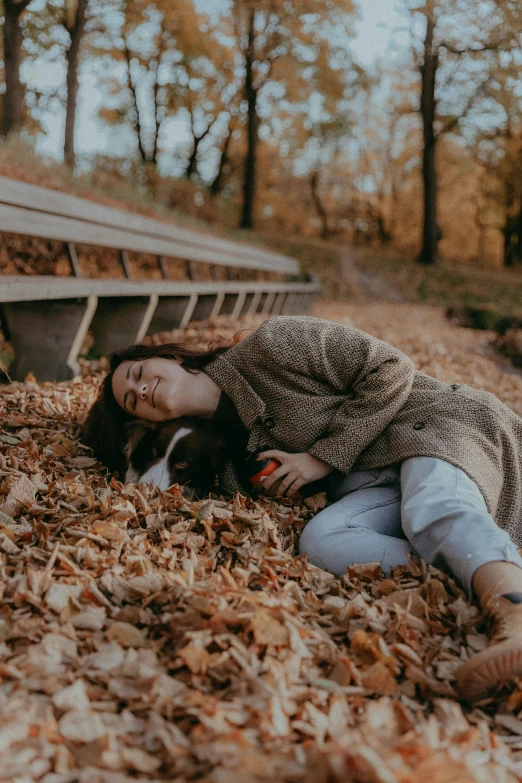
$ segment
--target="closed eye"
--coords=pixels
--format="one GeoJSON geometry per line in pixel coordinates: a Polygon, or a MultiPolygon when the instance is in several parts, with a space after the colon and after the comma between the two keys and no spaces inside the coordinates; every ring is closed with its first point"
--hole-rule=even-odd
{"type": "MultiPolygon", "coordinates": [[[[131,404],[132,409],[135,413],[137,402],[137,398],[136,394],[133,394],[131,404]]],[[[139,371],[136,377],[136,381],[137,383],[140,379],[142,374],[142,365],[139,366],[139,371]]]]}

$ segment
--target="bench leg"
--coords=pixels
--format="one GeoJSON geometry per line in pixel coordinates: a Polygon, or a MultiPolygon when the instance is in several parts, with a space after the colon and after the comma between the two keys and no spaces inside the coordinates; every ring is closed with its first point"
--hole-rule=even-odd
{"type": "Polygon", "coordinates": [[[294,314],[303,314],[303,307],[306,295],[300,292],[296,292],[294,296],[292,303],[292,308],[291,312],[294,314]]]}
{"type": "Polygon", "coordinates": [[[248,313],[248,315],[253,315],[257,313],[262,294],[261,291],[257,291],[253,296],[248,313]]]}
{"type": "Polygon", "coordinates": [[[197,294],[192,294],[189,296],[160,296],[159,301],[151,321],[147,330],[147,334],[150,335],[185,327],[191,317],[197,302],[197,294]]]}
{"type": "Polygon", "coordinates": [[[281,292],[277,294],[277,295],[271,309],[271,315],[280,315],[285,300],[287,296],[287,292],[281,292]]]}
{"type": "Polygon", "coordinates": [[[246,292],[240,292],[237,299],[235,303],[234,308],[231,314],[231,319],[236,320],[240,317],[246,297],[246,292]]]}
{"type": "Polygon", "coordinates": [[[97,296],[90,296],[85,299],[72,299],[6,303],[2,306],[3,317],[16,358],[10,368],[10,374],[13,380],[23,380],[31,371],[39,382],[68,380],[79,374],[80,369],[77,358],[97,305],[97,296]]]}
{"type": "Polygon", "coordinates": [[[185,329],[188,324],[192,318],[193,314],[198,302],[199,297],[197,293],[193,293],[195,294],[191,294],[187,305],[182,318],[179,325],[179,329],[185,329]]]}
{"type": "Polygon", "coordinates": [[[311,308],[317,299],[318,298],[318,294],[319,293],[315,292],[314,293],[310,293],[305,295],[304,309],[307,311],[311,308]]]}
{"type": "Polygon", "coordinates": [[[255,310],[253,310],[253,314],[259,314],[263,313],[267,299],[268,295],[269,296],[268,292],[262,292],[260,294],[258,302],[257,302],[255,310]]]}
{"type": "Polygon", "coordinates": [[[158,299],[157,295],[137,297],[104,297],[99,299],[98,307],[92,321],[90,329],[94,339],[94,348],[98,355],[108,356],[133,344],[141,342],[146,334],[156,309],[158,299]]]}
{"type": "Polygon", "coordinates": [[[274,291],[267,293],[265,301],[264,301],[262,310],[260,312],[264,315],[269,315],[271,311],[272,306],[277,295],[274,291]]]}
{"type": "Polygon", "coordinates": [[[295,299],[296,294],[293,292],[289,292],[286,297],[284,301],[283,305],[281,309],[281,315],[289,315],[293,313],[293,306],[295,299]]]}
{"type": "Polygon", "coordinates": [[[245,293],[243,303],[237,317],[245,316],[249,314],[251,308],[254,295],[253,293],[245,293]]]}
{"type": "Polygon", "coordinates": [[[191,315],[190,320],[193,321],[201,321],[210,317],[214,312],[218,296],[217,294],[200,294],[191,315]]]}
{"type": "Polygon", "coordinates": [[[236,293],[226,293],[220,308],[217,314],[220,315],[231,315],[235,311],[238,300],[240,294],[236,293]]]}
{"type": "Polygon", "coordinates": [[[219,315],[225,298],[225,293],[221,290],[217,295],[211,314],[211,317],[215,317],[219,315]]]}

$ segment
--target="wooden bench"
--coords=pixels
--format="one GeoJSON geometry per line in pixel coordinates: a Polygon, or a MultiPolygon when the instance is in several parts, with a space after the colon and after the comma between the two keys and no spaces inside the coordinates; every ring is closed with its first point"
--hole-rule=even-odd
{"type": "Polygon", "coordinates": [[[0,275],[0,314],[4,331],[15,352],[15,360],[10,370],[12,379],[23,379],[30,370],[38,380],[65,380],[79,372],[77,357],[87,332],[92,331],[96,353],[107,355],[154,333],[184,327],[191,320],[200,320],[220,314],[239,315],[258,313],[274,315],[305,312],[321,289],[317,282],[304,280],[294,259],[249,245],[181,228],[167,223],[0,176],[0,232],[57,240],[66,244],[71,266],[71,277],[0,275]],[[75,244],[118,249],[126,279],[82,279],[75,244]],[[132,280],[128,251],[156,255],[163,280],[132,280]],[[216,267],[226,267],[228,280],[205,282],[197,281],[194,263],[209,265],[212,278],[216,276],[216,267]],[[188,280],[168,280],[168,259],[180,259],[186,264],[188,280]],[[234,280],[238,270],[249,270],[249,281],[234,280]],[[268,272],[277,274],[278,281],[258,280],[268,272]]]}

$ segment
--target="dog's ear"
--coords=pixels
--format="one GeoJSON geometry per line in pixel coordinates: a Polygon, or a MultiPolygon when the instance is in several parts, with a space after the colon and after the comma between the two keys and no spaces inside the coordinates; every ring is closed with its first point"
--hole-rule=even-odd
{"type": "Polygon", "coordinates": [[[128,422],[125,426],[127,437],[127,442],[124,449],[127,457],[129,458],[134,451],[145,434],[154,428],[157,424],[145,420],[138,419],[128,422]]]}

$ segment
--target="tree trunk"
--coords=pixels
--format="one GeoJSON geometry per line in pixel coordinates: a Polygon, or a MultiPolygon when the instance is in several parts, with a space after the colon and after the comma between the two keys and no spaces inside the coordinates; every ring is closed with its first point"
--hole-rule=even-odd
{"type": "Polygon", "coordinates": [[[317,171],[314,171],[310,178],[310,184],[312,199],[313,202],[321,222],[321,238],[326,240],[330,237],[330,232],[328,222],[328,216],[318,193],[318,183],[319,175],[317,171]]]}
{"type": "Polygon", "coordinates": [[[434,128],[436,109],[435,88],[438,63],[438,57],[433,44],[435,23],[432,13],[428,12],[426,16],[427,25],[424,43],[424,57],[421,72],[422,87],[420,108],[423,126],[423,143],[422,172],[424,195],[423,241],[422,248],[418,261],[422,264],[434,264],[437,259],[437,247],[440,234],[437,224],[437,189],[435,155],[437,139],[434,128]]]}
{"type": "Polygon", "coordinates": [[[522,264],[522,203],[521,203],[516,221],[516,226],[515,230],[516,234],[516,240],[514,250],[515,262],[518,267],[522,264]]]}
{"type": "Polygon", "coordinates": [[[485,255],[486,238],[486,234],[487,226],[485,225],[479,220],[478,222],[477,239],[477,262],[480,266],[483,263],[485,255]]]}
{"type": "Polygon", "coordinates": [[[388,244],[391,240],[391,235],[386,225],[385,219],[382,213],[380,211],[376,216],[375,220],[377,227],[377,232],[379,240],[383,245],[388,244]]]}
{"type": "MultiPolygon", "coordinates": [[[[157,107],[155,113],[155,126],[154,131],[152,152],[150,158],[150,162],[156,167],[158,163],[158,149],[159,133],[161,122],[158,117],[157,107]]],[[[157,93],[158,87],[157,81],[154,88],[155,93],[157,93]]],[[[155,97],[155,101],[157,101],[157,97],[155,97]]]]}
{"type": "Polygon", "coordinates": [[[256,175],[256,154],[258,138],[258,128],[259,120],[257,112],[257,99],[258,93],[254,83],[253,65],[255,57],[254,45],[255,37],[254,23],[255,17],[255,10],[251,10],[249,20],[248,41],[245,53],[245,95],[247,103],[247,150],[244,173],[243,196],[243,206],[240,227],[252,229],[255,203],[256,175]]]}
{"type": "Polygon", "coordinates": [[[219,161],[217,173],[209,188],[209,190],[212,196],[217,196],[221,191],[224,185],[229,161],[229,149],[233,131],[229,129],[222,148],[219,161]]]}
{"type": "Polygon", "coordinates": [[[74,133],[77,102],[78,84],[78,70],[81,42],[84,34],[87,4],[88,0],[78,0],[73,27],[67,27],[70,37],[70,46],[66,52],[67,68],[67,93],[64,146],[64,160],[69,167],[74,168],[75,161],[74,133]]]}
{"type": "Polygon", "coordinates": [[[509,267],[518,266],[522,264],[522,203],[519,208],[518,214],[508,217],[504,229],[504,266],[509,267]]]}
{"type": "Polygon", "coordinates": [[[151,158],[151,162],[156,166],[158,161],[158,144],[161,121],[158,104],[159,86],[159,70],[164,49],[163,45],[165,30],[162,23],[160,40],[154,72],[153,100],[154,106],[154,120],[155,124],[154,129],[153,146],[151,158]]]}
{"type": "Polygon", "coordinates": [[[503,256],[504,266],[509,267],[514,265],[514,256],[513,252],[514,246],[514,223],[513,218],[509,217],[506,220],[503,230],[503,256]]]}
{"type": "Polygon", "coordinates": [[[3,28],[5,82],[6,86],[4,102],[3,135],[7,136],[12,132],[19,132],[23,125],[24,111],[24,98],[25,92],[24,87],[20,80],[20,70],[22,55],[22,49],[23,37],[19,18],[31,0],[4,0],[4,30],[3,28]]]}

